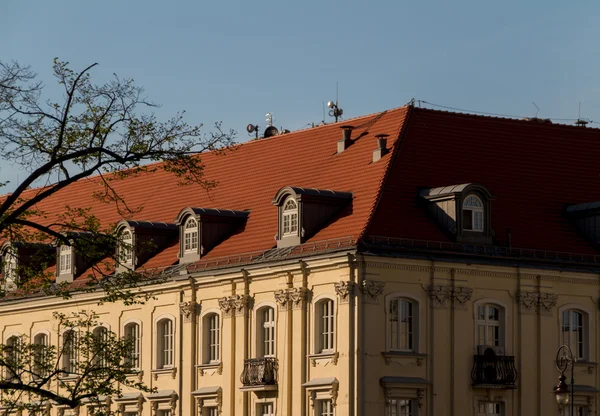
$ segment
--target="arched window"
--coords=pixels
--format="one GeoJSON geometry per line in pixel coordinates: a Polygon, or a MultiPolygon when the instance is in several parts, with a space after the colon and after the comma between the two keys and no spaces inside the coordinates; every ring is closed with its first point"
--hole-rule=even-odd
{"type": "Polygon", "coordinates": [[[21,357],[21,339],[18,335],[13,335],[8,338],[6,342],[5,348],[5,356],[7,367],[7,376],[11,378],[17,375],[17,369],[20,365],[19,361],[21,357]]]}
{"type": "Polygon", "coordinates": [[[94,361],[96,366],[101,368],[107,366],[106,358],[104,353],[108,339],[108,330],[103,326],[99,326],[93,330],[94,342],[95,351],[93,351],[94,357],[94,361]]]}
{"type": "Polygon", "coordinates": [[[59,274],[68,274],[72,273],[72,247],[67,245],[63,245],[60,247],[59,268],[59,274]]]}
{"type": "Polygon", "coordinates": [[[131,232],[128,230],[122,231],[121,240],[119,254],[119,259],[122,263],[127,264],[132,264],[132,250],[133,252],[132,241],[133,241],[131,232]]]}
{"type": "Polygon", "coordinates": [[[462,209],[462,226],[464,230],[470,231],[483,232],[484,230],[484,207],[480,198],[472,194],[464,198],[462,209]]]}
{"type": "Polygon", "coordinates": [[[561,324],[561,343],[569,346],[576,360],[583,360],[587,359],[587,339],[586,322],[587,316],[583,311],[575,309],[567,309],[562,311],[561,324]]]}
{"type": "Polygon", "coordinates": [[[216,313],[211,313],[206,315],[203,319],[203,363],[206,364],[220,363],[220,316],[216,313]]]}
{"type": "Polygon", "coordinates": [[[62,360],[62,366],[64,371],[71,374],[76,374],[78,370],[78,340],[77,333],[73,330],[68,330],[63,333],[62,360]]]}
{"type": "Polygon", "coordinates": [[[405,298],[397,298],[391,300],[389,304],[388,315],[389,350],[412,351],[417,351],[418,311],[418,304],[413,300],[405,298]]]}
{"type": "Polygon", "coordinates": [[[184,233],[184,252],[197,252],[198,248],[198,224],[195,218],[190,218],[185,222],[184,233]]]}
{"type": "Polygon", "coordinates": [[[276,336],[275,327],[276,329],[275,320],[275,312],[273,307],[263,307],[257,313],[259,334],[258,335],[258,354],[262,357],[270,357],[275,356],[275,334],[276,336]]]}
{"type": "Polygon", "coordinates": [[[13,247],[9,246],[5,252],[3,258],[3,269],[2,271],[4,275],[6,285],[12,285],[16,283],[17,279],[17,256],[15,251],[13,247]]]}
{"type": "Polygon", "coordinates": [[[477,317],[476,330],[477,344],[481,346],[503,347],[503,341],[504,326],[502,310],[498,305],[492,304],[482,304],[477,307],[477,317]]]}
{"type": "Polygon", "coordinates": [[[48,370],[49,338],[46,333],[40,333],[34,336],[34,352],[33,356],[34,364],[34,371],[36,376],[43,377],[47,374],[48,370]]]}
{"type": "Polygon", "coordinates": [[[126,339],[128,339],[131,344],[131,349],[126,359],[127,364],[131,366],[131,368],[140,369],[141,344],[140,331],[140,326],[137,322],[132,322],[125,325],[124,330],[124,335],[126,339]]]}
{"type": "Polygon", "coordinates": [[[298,235],[298,206],[296,202],[293,198],[289,197],[286,201],[283,207],[282,218],[282,233],[285,237],[285,235],[298,235]]]}
{"type": "Polygon", "coordinates": [[[315,326],[316,330],[316,353],[326,353],[333,352],[335,348],[334,344],[335,340],[335,318],[334,301],[330,299],[323,299],[315,304],[316,312],[315,316],[316,318],[315,326]]]}
{"type": "Polygon", "coordinates": [[[157,322],[157,369],[168,368],[172,368],[174,364],[174,321],[168,318],[164,318],[157,322]]]}

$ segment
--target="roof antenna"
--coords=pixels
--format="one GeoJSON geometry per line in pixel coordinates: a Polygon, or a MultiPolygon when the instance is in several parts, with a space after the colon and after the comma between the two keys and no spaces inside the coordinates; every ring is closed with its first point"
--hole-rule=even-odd
{"type": "Polygon", "coordinates": [[[580,127],[586,127],[586,126],[588,123],[588,121],[581,119],[580,115],[581,109],[581,101],[579,101],[578,116],[577,120],[576,120],[575,124],[580,127]]]}
{"type": "Polygon", "coordinates": [[[537,110],[535,115],[534,118],[538,118],[538,114],[540,110],[540,109],[533,100],[532,103],[536,108],[537,110]]]}
{"type": "Polygon", "coordinates": [[[330,108],[329,115],[330,116],[335,118],[335,122],[338,122],[338,119],[341,118],[341,117],[343,113],[343,109],[339,108],[338,103],[338,94],[339,90],[338,88],[338,84],[336,81],[336,102],[330,101],[327,104],[328,108],[330,108]]]}

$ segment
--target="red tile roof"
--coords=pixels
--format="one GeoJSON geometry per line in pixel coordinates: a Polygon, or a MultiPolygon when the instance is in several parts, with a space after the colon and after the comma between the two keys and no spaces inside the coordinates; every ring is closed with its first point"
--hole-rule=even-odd
{"type": "MultiPolygon", "coordinates": [[[[208,153],[202,155],[206,179],[218,181],[214,189],[207,191],[198,186],[178,186],[176,178],[171,174],[159,171],[113,182],[114,187],[125,196],[127,204],[132,208],[142,208],[131,220],[173,222],[182,208],[197,207],[242,210],[249,210],[250,214],[243,232],[233,235],[202,257],[207,259],[273,248],[276,244],[274,237],[277,231],[277,209],[271,202],[278,190],[285,186],[293,186],[351,192],[353,196],[351,214],[336,219],[316,233],[309,241],[319,241],[348,236],[358,238],[365,226],[370,214],[391,155],[387,155],[377,162],[372,164],[372,153],[377,147],[375,134],[389,134],[388,146],[393,146],[408,112],[408,108],[399,108],[381,113],[241,144],[236,149],[223,155],[208,153]],[[352,134],[353,144],[342,153],[337,154],[337,141],[343,137],[340,126],[349,124],[355,127],[352,134]]],[[[115,224],[122,219],[113,204],[102,203],[92,197],[93,192],[100,190],[97,178],[88,178],[65,188],[38,205],[39,209],[50,214],[47,219],[37,218],[41,222],[51,222],[52,216],[63,212],[66,206],[88,208],[107,226],[115,224]]],[[[168,246],[145,264],[146,268],[164,266],[177,263],[177,244],[168,246]]]]}
{"type": "Polygon", "coordinates": [[[542,124],[530,121],[495,118],[414,108],[407,122],[400,149],[396,152],[373,220],[368,229],[368,235],[398,237],[449,242],[449,238],[418,202],[417,196],[420,189],[475,182],[484,185],[493,195],[491,222],[495,234],[494,245],[507,246],[507,229],[510,229],[513,247],[577,253],[598,254],[591,244],[576,232],[564,213],[565,207],[569,205],[600,200],[600,130],[562,125],[542,124]]]}

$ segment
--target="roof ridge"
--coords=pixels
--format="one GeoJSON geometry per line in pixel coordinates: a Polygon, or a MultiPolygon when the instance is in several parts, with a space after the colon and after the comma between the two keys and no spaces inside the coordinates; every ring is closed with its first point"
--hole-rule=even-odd
{"type": "Polygon", "coordinates": [[[415,107],[409,105],[401,108],[406,107],[406,113],[404,119],[399,127],[398,135],[392,153],[387,161],[382,177],[379,183],[375,198],[371,206],[367,219],[363,225],[362,229],[360,232],[357,240],[361,241],[364,237],[374,216],[382,196],[384,186],[390,173],[392,165],[400,151],[409,120],[414,108],[415,107]]]}

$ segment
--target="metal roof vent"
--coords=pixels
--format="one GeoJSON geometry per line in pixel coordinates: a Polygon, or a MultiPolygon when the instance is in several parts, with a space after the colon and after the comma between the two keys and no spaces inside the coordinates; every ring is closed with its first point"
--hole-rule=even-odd
{"type": "Polygon", "coordinates": [[[378,147],[373,153],[373,163],[377,162],[379,160],[386,154],[390,151],[387,148],[387,140],[388,134],[378,134],[374,136],[378,139],[377,140],[378,147]]]}
{"type": "Polygon", "coordinates": [[[338,140],[337,145],[337,153],[341,153],[346,149],[352,144],[351,135],[354,128],[353,126],[349,125],[344,125],[340,127],[342,129],[343,135],[342,139],[338,140]]]}

